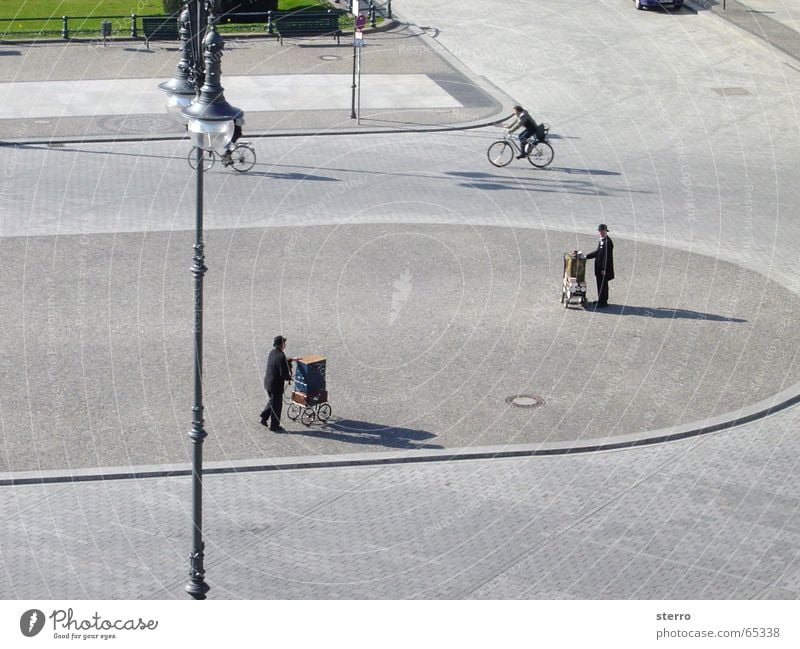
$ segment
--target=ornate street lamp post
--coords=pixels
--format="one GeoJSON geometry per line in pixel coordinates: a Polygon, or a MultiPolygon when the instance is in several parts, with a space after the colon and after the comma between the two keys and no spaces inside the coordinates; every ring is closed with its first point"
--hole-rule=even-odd
{"type": "Polygon", "coordinates": [[[182,56],[173,79],[159,85],[169,95],[167,110],[185,119],[188,131],[196,148],[196,233],[191,271],[194,277],[194,315],[193,322],[194,344],[194,395],[192,427],[189,436],[192,443],[192,551],[190,557],[190,578],[184,589],[195,599],[205,599],[210,586],[205,582],[204,545],[202,535],[202,489],[203,485],[202,446],[207,433],[204,429],[202,380],[203,318],[203,279],[206,272],[203,235],[203,158],[205,151],[213,150],[222,152],[231,141],[234,130],[234,120],[242,116],[244,111],[230,105],[225,99],[220,81],[223,40],[216,30],[216,16],[218,0],[191,0],[185,7],[180,16],[180,30],[182,38],[182,56]]]}

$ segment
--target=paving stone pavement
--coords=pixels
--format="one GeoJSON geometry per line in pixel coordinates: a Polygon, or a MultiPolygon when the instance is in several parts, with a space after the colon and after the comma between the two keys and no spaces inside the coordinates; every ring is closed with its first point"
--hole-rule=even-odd
{"type": "MultiPolygon", "coordinates": [[[[572,456],[439,462],[430,464],[214,475],[205,477],[206,570],[213,598],[326,598],[737,599],[800,598],[800,515],[800,490],[796,481],[798,412],[790,411],[761,422],[697,439],[628,450],[572,456]]],[[[186,572],[186,551],[190,526],[189,477],[4,487],[0,510],[6,523],[0,533],[1,597],[20,599],[182,598],[186,572]]]]}
{"type": "MultiPolygon", "coordinates": [[[[352,41],[345,37],[340,45],[316,38],[292,39],[292,45],[280,46],[274,38],[226,37],[222,63],[223,82],[228,100],[246,111],[246,135],[295,135],[299,133],[431,130],[493,122],[511,113],[511,100],[487,80],[473,76],[456,59],[431,47],[430,39],[414,25],[394,23],[392,29],[366,30],[361,67],[359,121],[351,118],[353,53],[352,41]]],[[[44,141],[141,140],[185,137],[185,128],[168,117],[164,108],[166,96],[157,85],[173,76],[181,54],[175,44],[156,41],[148,51],[141,41],[115,40],[106,48],[95,42],[70,42],[46,41],[0,44],[4,64],[0,70],[0,143],[44,141]]]]}
{"type": "Polygon", "coordinates": [[[699,11],[707,11],[747,31],[800,61],[800,7],[790,0],[747,0],[743,2],[736,0],[701,0],[690,4],[699,11]]]}
{"type": "MultiPolygon", "coordinates": [[[[614,284],[614,304],[604,314],[564,307],[559,299],[562,252],[575,245],[571,233],[543,231],[534,228],[428,224],[379,226],[363,224],[269,228],[270,249],[290,251],[284,272],[272,274],[262,229],[252,228],[208,230],[207,251],[232,251],[221,264],[210,254],[206,292],[205,356],[206,460],[217,462],[372,454],[394,450],[417,456],[494,446],[526,447],[533,452],[640,441],[651,436],[686,433],[766,408],[765,402],[800,381],[794,353],[800,345],[799,333],[785,323],[798,319],[800,303],[780,285],[718,259],[617,239],[617,265],[628,270],[614,284]],[[272,315],[257,294],[283,295],[281,329],[289,332],[293,354],[326,350],[333,419],[328,425],[286,421],[287,435],[269,435],[257,421],[262,403],[263,325],[272,315]],[[404,276],[417,297],[394,312],[391,307],[392,285],[404,276]],[[544,401],[540,408],[513,408],[505,399],[519,393],[540,395],[544,401]],[[622,407],[592,408],[595,403],[626,404],[622,407]],[[314,270],[310,273],[306,261],[313,254],[314,270]],[[414,260],[425,260],[424,274],[414,260]]],[[[180,413],[191,393],[191,375],[175,369],[191,366],[187,316],[192,310],[184,269],[191,236],[176,232],[66,236],[60,235],[3,238],[0,300],[9,305],[0,316],[0,326],[7,334],[0,351],[15,366],[2,376],[4,448],[0,458],[0,481],[9,473],[108,468],[129,472],[140,466],[189,462],[189,447],[180,413]],[[109,273],[108,268],[138,268],[135,282],[127,272],[109,273]],[[32,332],[27,322],[47,323],[32,332]],[[31,262],[49,258],[46,268],[31,262]]],[[[462,190],[455,186],[443,201],[451,205],[462,190]]],[[[107,202],[96,192],[90,192],[96,205],[107,202]]],[[[108,204],[119,190],[110,185],[108,204]]]]}

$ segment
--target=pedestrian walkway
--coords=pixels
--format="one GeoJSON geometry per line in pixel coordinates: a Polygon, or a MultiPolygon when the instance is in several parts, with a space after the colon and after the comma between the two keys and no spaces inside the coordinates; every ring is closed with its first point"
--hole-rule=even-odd
{"type": "MultiPolygon", "coordinates": [[[[246,111],[247,135],[274,135],[316,132],[422,130],[489,123],[510,114],[511,100],[485,80],[469,78],[455,59],[432,49],[428,37],[412,26],[396,24],[393,29],[367,31],[361,57],[361,72],[354,81],[353,47],[345,41],[340,45],[312,38],[296,39],[282,48],[273,38],[228,38],[223,56],[222,81],[228,101],[246,111]],[[352,118],[351,109],[357,108],[358,120],[352,118]]],[[[174,75],[180,54],[174,45],[158,41],[148,51],[140,41],[116,40],[105,48],[92,43],[3,43],[0,47],[4,65],[0,71],[0,141],[11,142],[163,139],[186,136],[183,127],[169,119],[165,112],[166,96],[157,86],[174,75]]]]}
{"type": "MultiPolygon", "coordinates": [[[[797,440],[798,410],[734,430],[685,441],[615,452],[553,457],[452,461],[394,466],[230,473],[205,477],[205,563],[211,599],[788,599],[800,599],[800,531],[797,440]]],[[[19,599],[185,599],[191,524],[190,477],[10,486],[0,489],[0,597],[19,599]]]]}
{"type": "MultiPolygon", "coordinates": [[[[153,79],[113,79],[73,81],[14,82],[0,84],[0,94],[3,98],[2,113],[4,119],[62,118],[102,115],[132,115],[155,114],[164,110],[165,96],[154,83],[153,79]]],[[[349,110],[351,101],[351,77],[341,74],[273,75],[231,76],[225,78],[226,93],[237,98],[238,106],[248,114],[265,111],[349,110]]],[[[362,108],[370,111],[376,109],[456,109],[465,107],[428,75],[372,74],[363,78],[362,89],[363,99],[362,108]]]]}
{"type": "Polygon", "coordinates": [[[756,29],[755,34],[764,37],[769,37],[769,22],[775,22],[800,34],[800,4],[789,0],[711,0],[708,2],[691,2],[692,5],[702,9],[706,9],[718,16],[742,26],[748,24],[756,29]]]}
{"type": "Polygon", "coordinates": [[[770,45],[800,61],[800,5],[789,0],[709,0],[705,2],[692,2],[688,4],[701,12],[708,12],[731,23],[761,39],[770,45]]]}

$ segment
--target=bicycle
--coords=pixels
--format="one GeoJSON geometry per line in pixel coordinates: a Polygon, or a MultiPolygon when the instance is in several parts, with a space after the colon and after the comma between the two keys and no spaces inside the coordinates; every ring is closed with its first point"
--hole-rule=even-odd
{"type": "MultiPolygon", "coordinates": [[[[248,141],[239,140],[235,145],[229,156],[219,156],[212,150],[203,152],[203,170],[206,171],[213,167],[218,157],[219,157],[224,167],[231,166],[238,172],[245,172],[250,170],[256,163],[256,154],[254,149],[248,141]]],[[[193,169],[197,169],[197,152],[194,146],[188,155],[189,166],[193,169]]]]}
{"type": "Polygon", "coordinates": [[[497,140],[490,145],[487,151],[487,156],[491,164],[497,167],[505,167],[513,160],[516,155],[524,155],[530,164],[538,168],[543,168],[548,166],[554,158],[554,151],[552,147],[546,140],[547,133],[549,129],[548,125],[543,125],[543,138],[539,140],[535,134],[525,142],[527,151],[523,154],[521,146],[516,138],[507,132],[502,140],[497,140]]]}

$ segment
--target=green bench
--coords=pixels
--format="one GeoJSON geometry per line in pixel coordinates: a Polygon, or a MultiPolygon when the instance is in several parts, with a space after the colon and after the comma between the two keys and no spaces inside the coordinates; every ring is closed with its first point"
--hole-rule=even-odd
{"type": "Polygon", "coordinates": [[[149,42],[152,40],[177,40],[179,37],[178,21],[174,18],[166,17],[142,17],[142,29],[147,49],[149,49],[149,42]]]}
{"type": "Polygon", "coordinates": [[[340,45],[341,31],[339,27],[339,17],[337,13],[312,14],[308,13],[296,13],[291,15],[279,16],[273,19],[272,24],[273,28],[278,34],[280,43],[282,46],[284,37],[299,36],[309,36],[332,35],[340,45]]]}

